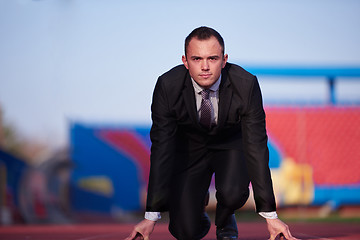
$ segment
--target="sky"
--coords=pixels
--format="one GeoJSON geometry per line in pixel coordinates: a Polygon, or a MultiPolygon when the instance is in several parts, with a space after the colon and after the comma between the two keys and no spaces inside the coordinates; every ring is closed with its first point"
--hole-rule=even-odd
{"type": "MultiPolygon", "coordinates": [[[[4,114],[5,121],[11,124],[25,137],[45,142],[57,148],[68,144],[69,128],[71,122],[120,125],[138,125],[151,126],[150,109],[152,92],[158,76],[181,63],[184,39],[195,27],[210,26],[220,32],[225,41],[225,50],[229,55],[229,61],[245,66],[360,66],[360,1],[354,0],[282,0],[268,1],[264,0],[242,1],[167,1],[156,0],[150,1],[84,0],[0,0],[0,107],[4,114]]],[[[315,97],[323,99],[327,97],[325,80],[301,82],[287,88],[281,83],[260,80],[265,104],[275,96],[290,97],[294,95],[289,90],[307,92],[299,95],[305,99],[315,97]]],[[[342,95],[360,98],[360,80],[342,86],[342,95]]]]}

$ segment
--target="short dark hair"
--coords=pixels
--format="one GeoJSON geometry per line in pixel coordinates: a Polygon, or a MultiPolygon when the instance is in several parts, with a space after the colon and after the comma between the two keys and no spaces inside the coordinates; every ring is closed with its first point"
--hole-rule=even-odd
{"type": "Polygon", "coordinates": [[[207,40],[211,38],[211,37],[215,37],[218,41],[220,45],[222,48],[222,53],[224,56],[225,48],[224,41],[221,35],[215,30],[211,28],[204,26],[202,26],[195,29],[186,37],[185,42],[185,57],[186,55],[188,46],[190,42],[193,38],[197,38],[199,40],[207,40]]]}

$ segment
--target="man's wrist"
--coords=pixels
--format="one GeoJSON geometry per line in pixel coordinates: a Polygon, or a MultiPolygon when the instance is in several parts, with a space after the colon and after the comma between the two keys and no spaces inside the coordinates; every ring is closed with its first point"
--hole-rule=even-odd
{"type": "Polygon", "coordinates": [[[273,212],[258,212],[260,213],[258,214],[264,218],[269,219],[277,219],[278,217],[276,211],[271,211],[273,212]]]}
{"type": "Polygon", "coordinates": [[[160,218],[161,220],[161,216],[160,212],[145,212],[145,214],[144,218],[148,220],[155,221],[155,222],[159,220],[160,218]]]}

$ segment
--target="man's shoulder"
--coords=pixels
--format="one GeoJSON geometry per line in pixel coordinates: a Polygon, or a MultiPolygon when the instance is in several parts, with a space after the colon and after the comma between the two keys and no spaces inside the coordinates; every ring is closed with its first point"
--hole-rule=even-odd
{"type": "Polygon", "coordinates": [[[232,63],[227,63],[224,69],[225,70],[226,70],[229,75],[229,77],[235,80],[235,79],[252,80],[256,77],[255,76],[246,70],[242,67],[236,64],[232,63]]]}
{"type": "Polygon", "coordinates": [[[227,63],[224,69],[226,71],[227,77],[228,80],[233,88],[234,89],[240,94],[249,94],[249,93],[255,84],[256,84],[257,80],[256,76],[247,71],[243,68],[238,65],[230,63],[227,63]]]}
{"type": "Polygon", "coordinates": [[[158,80],[159,83],[167,88],[173,88],[174,90],[177,88],[182,88],[183,85],[186,78],[188,74],[188,70],[186,69],[184,65],[179,65],[174,67],[160,76],[158,80]]]}
{"type": "Polygon", "coordinates": [[[171,79],[178,78],[184,78],[188,71],[187,70],[183,64],[176,66],[166,72],[159,77],[163,78],[167,78],[171,79]]]}

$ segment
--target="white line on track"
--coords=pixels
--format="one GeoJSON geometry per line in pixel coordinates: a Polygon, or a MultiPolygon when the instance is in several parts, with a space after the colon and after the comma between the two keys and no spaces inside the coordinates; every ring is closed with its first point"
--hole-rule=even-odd
{"type": "Polygon", "coordinates": [[[303,237],[312,239],[321,240],[334,240],[336,239],[330,238],[325,238],[317,236],[305,234],[303,233],[298,233],[295,235],[298,235],[298,237],[303,237]]]}

